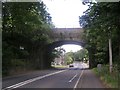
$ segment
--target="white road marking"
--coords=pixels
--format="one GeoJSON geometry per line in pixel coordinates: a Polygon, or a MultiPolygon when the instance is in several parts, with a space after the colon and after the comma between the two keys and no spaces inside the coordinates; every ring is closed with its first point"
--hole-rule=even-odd
{"type": "Polygon", "coordinates": [[[17,88],[24,85],[35,81],[38,80],[42,79],[49,76],[57,74],[68,70],[62,70],[57,72],[56,72],[44,75],[44,76],[37,77],[32,79],[27,80],[16,84],[5,88],[1,90],[5,90],[17,88]]]}
{"type": "Polygon", "coordinates": [[[77,86],[83,74],[83,69],[82,71],[74,87],[74,89],[75,90],[76,87],[77,89],[77,86]]]}
{"type": "Polygon", "coordinates": [[[75,76],[74,74],[74,77],[71,77],[73,78],[68,81],[71,82],[77,77],[77,73],[75,76]]]}

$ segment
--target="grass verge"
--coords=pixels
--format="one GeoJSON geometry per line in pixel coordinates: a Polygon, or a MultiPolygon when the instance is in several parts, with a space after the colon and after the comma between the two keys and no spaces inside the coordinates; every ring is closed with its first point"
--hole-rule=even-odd
{"type": "Polygon", "coordinates": [[[68,68],[68,66],[66,65],[52,65],[52,67],[59,68],[68,68]]]}
{"type": "Polygon", "coordinates": [[[96,68],[93,68],[93,70],[97,76],[101,77],[100,78],[106,86],[106,87],[111,88],[118,88],[119,87],[118,83],[118,79],[119,75],[118,77],[119,74],[116,69],[114,70],[113,71],[110,75],[109,71],[109,67],[105,65],[103,66],[102,67],[100,71],[96,68]]]}

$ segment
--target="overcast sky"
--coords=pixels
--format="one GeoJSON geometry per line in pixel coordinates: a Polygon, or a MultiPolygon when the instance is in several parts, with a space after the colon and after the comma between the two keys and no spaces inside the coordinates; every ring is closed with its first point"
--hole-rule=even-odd
{"type": "Polygon", "coordinates": [[[59,27],[63,28],[61,27],[66,28],[73,28],[80,27],[79,22],[79,16],[81,16],[85,10],[87,10],[88,7],[85,5],[83,5],[81,0],[43,0],[43,1],[46,5],[48,9],[48,11],[51,15],[52,16],[52,20],[55,26],[61,28],[59,27]]]}
{"type": "Polygon", "coordinates": [[[82,49],[82,47],[78,45],[70,44],[66,45],[63,45],[62,48],[63,48],[67,51],[65,52],[71,52],[69,51],[75,52],[81,49],[82,49]]]}

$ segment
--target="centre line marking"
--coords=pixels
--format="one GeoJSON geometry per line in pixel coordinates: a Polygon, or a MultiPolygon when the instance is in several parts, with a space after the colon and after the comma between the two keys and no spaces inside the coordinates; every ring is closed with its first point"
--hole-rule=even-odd
{"type": "Polygon", "coordinates": [[[74,77],[71,77],[73,78],[68,81],[71,82],[77,77],[77,73],[75,76],[74,74],[74,77]]]}
{"type": "Polygon", "coordinates": [[[77,89],[77,86],[83,74],[83,69],[82,71],[74,87],[74,89],[75,90],[76,87],[77,89]]]}
{"type": "Polygon", "coordinates": [[[17,88],[24,85],[28,84],[37,80],[39,80],[47,77],[50,76],[63,72],[68,70],[62,70],[60,71],[56,72],[44,75],[45,76],[41,76],[31,79],[18,83],[10,86],[3,89],[1,90],[6,90],[10,89],[11,90],[12,89],[17,88]]]}

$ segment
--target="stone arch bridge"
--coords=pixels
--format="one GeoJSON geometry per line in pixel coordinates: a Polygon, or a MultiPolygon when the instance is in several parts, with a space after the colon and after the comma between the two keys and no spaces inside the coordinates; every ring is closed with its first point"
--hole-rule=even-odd
{"type": "MultiPolygon", "coordinates": [[[[85,42],[83,38],[84,30],[81,28],[54,28],[52,31],[52,33],[50,37],[52,38],[53,42],[48,45],[48,50],[47,48],[48,53],[47,51],[48,57],[47,55],[45,60],[48,60],[46,62],[49,64],[50,64],[51,59],[50,61],[49,58],[49,54],[51,54],[52,50],[56,47],[58,47],[65,44],[74,44],[79,45],[83,47],[84,47],[86,43],[85,42]]],[[[90,59],[89,62],[89,66],[93,65],[90,63],[92,63],[90,59]]],[[[51,65],[47,65],[49,66],[51,65]]]]}
{"type": "Polygon", "coordinates": [[[51,37],[53,41],[50,45],[50,48],[54,48],[65,44],[74,44],[79,45],[83,47],[84,47],[85,43],[84,39],[83,38],[83,34],[84,30],[81,28],[53,28],[51,33],[52,33],[50,37],[51,37]]]}
{"type": "MultiPolygon", "coordinates": [[[[85,42],[83,38],[84,32],[85,31],[81,28],[56,28],[52,29],[52,32],[50,34],[50,38],[54,41],[48,45],[46,49],[46,52],[44,57],[44,61],[42,61],[41,65],[44,65],[41,67],[49,68],[50,65],[51,67],[51,61],[49,56],[51,56],[51,54],[52,50],[56,47],[58,47],[65,44],[74,44],[79,45],[83,47],[84,47],[86,43],[85,42]]],[[[93,63],[94,61],[91,57],[91,56],[90,52],[92,51],[87,49],[89,53],[89,67],[92,68],[93,67],[93,63]]]]}

